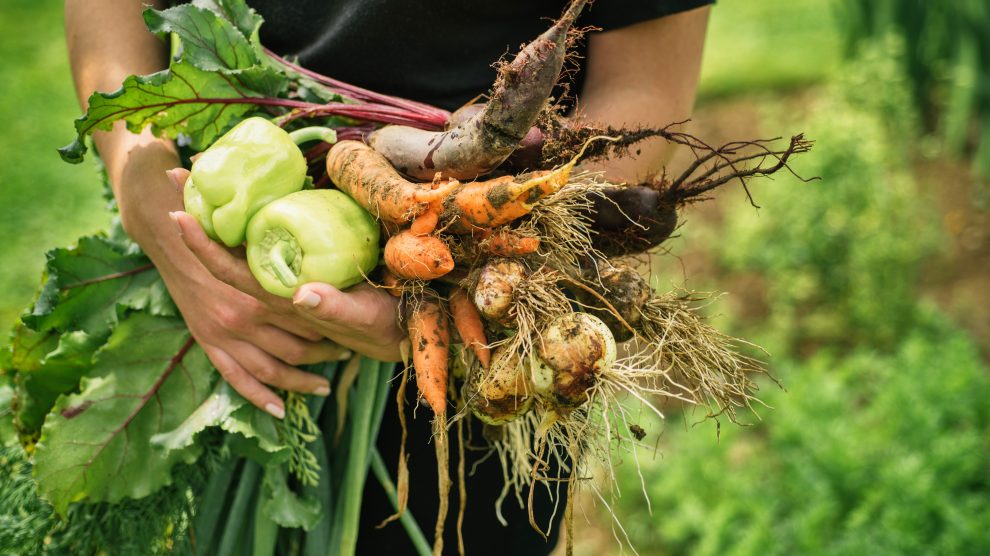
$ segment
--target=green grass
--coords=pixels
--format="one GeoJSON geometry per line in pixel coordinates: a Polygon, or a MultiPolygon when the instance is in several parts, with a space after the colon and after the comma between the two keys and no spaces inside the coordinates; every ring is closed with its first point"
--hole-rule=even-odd
{"type": "Polygon", "coordinates": [[[0,67],[0,82],[5,83],[4,95],[0,97],[0,119],[5,125],[5,132],[0,137],[0,149],[5,159],[0,196],[0,234],[6,246],[0,260],[0,330],[8,329],[22,308],[31,301],[44,265],[44,253],[48,248],[69,244],[79,236],[103,228],[109,223],[95,167],[90,163],[74,166],[62,162],[54,149],[72,140],[72,120],[81,113],[74,96],[63,34],[61,2],[4,1],[0,9],[0,56],[5,61],[0,67]]]}
{"type": "Polygon", "coordinates": [[[824,81],[838,67],[841,56],[841,37],[837,29],[831,0],[721,0],[712,8],[699,93],[702,99],[759,91],[792,89],[824,81]]]}

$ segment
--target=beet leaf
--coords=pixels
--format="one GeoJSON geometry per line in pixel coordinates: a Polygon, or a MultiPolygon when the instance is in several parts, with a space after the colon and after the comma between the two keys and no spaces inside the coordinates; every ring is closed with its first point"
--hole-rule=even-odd
{"type": "Polygon", "coordinates": [[[144,255],[128,252],[126,248],[103,236],[89,236],[79,239],[75,247],[53,249],[47,253],[46,281],[33,308],[21,318],[26,325],[40,332],[52,331],[81,330],[93,335],[105,337],[116,322],[121,309],[146,310],[155,315],[172,316],[177,312],[158,273],[144,255]]]}
{"type": "Polygon", "coordinates": [[[148,495],[171,482],[171,470],[177,463],[194,461],[200,450],[198,444],[175,450],[168,450],[149,442],[154,434],[173,429],[183,422],[209,394],[215,374],[203,352],[193,341],[181,319],[134,313],[119,324],[96,357],[92,370],[81,382],[79,393],[60,397],[46,420],[35,454],[34,474],[41,494],[63,516],[71,503],[82,500],[115,502],[148,495]]]}

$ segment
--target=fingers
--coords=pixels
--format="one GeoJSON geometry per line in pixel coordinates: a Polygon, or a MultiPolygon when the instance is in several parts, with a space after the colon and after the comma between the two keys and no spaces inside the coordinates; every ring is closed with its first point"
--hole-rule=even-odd
{"type": "Polygon", "coordinates": [[[204,345],[203,349],[223,378],[236,391],[251,403],[279,419],[284,418],[285,412],[282,399],[250,374],[232,357],[225,351],[219,348],[204,345]]]}
{"type": "Polygon", "coordinates": [[[359,284],[347,292],[343,292],[328,284],[320,283],[309,283],[300,287],[293,298],[293,304],[304,314],[338,328],[355,332],[373,332],[383,321],[380,311],[389,311],[386,317],[395,320],[395,305],[394,300],[383,301],[375,292],[369,292],[359,284]]]}
{"type": "Polygon", "coordinates": [[[189,170],[180,167],[165,172],[179,191],[181,194],[184,190],[184,186],[190,174],[189,170]]]}
{"type": "Polygon", "coordinates": [[[169,213],[179,230],[185,244],[215,278],[263,302],[271,308],[285,312],[292,312],[291,302],[287,299],[276,296],[263,289],[251,273],[250,269],[243,258],[239,258],[226,248],[208,237],[194,217],[182,211],[177,211],[169,213]]]}
{"type": "Polygon", "coordinates": [[[315,374],[302,371],[286,364],[251,344],[243,343],[238,350],[239,364],[259,382],[285,390],[322,396],[328,395],[330,391],[329,383],[326,378],[315,374]]]}
{"type": "Polygon", "coordinates": [[[245,282],[254,281],[246,264],[241,260],[235,257],[223,247],[209,238],[194,217],[182,211],[176,211],[169,213],[179,230],[185,244],[208,270],[219,280],[235,287],[245,282]]]}
{"type": "Polygon", "coordinates": [[[305,340],[274,326],[265,326],[259,329],[255,337],[251,338],[250,342],[289,365],[301,365],[346,359],[353,355],[351,351],[338,345],[330,340],[322,339],[315,341],[305,340]]]}
{"type": "Polygon", "coordinates": [[[395,361],[399,360],[398,343],[405,337],[405,333],[397,324],[396,316],[398,303],[396,298],[368,284],[360,284],[343,292],[327,284],[319,283],[308,283],[297,289],[293,302],[299,314],[307,318],[326,336],[342,345],[362,354],[385,361],[395,361]]]}
{"type": "Polygon", "coordinates": [[[291,315],[281,315],[273,313],[268,316],[267,321],[272,325],[298,337],[315,342],[324,339],[324,336],[306,321],[293,312],[291,315]]]}
{"type": "Polygon", "coordinates": [[[281,398],[266,385],[290,391],[326,396],[331,392],[329,382],[322,376],[301,371],[285,364],[249,344],[244,343],[237,346],[237,360],[225,350],[214,346],[202,346],[205,352],[224,379],[239,393],[252,404],[280,419],[284,417],[284,404],[281,398]]]}

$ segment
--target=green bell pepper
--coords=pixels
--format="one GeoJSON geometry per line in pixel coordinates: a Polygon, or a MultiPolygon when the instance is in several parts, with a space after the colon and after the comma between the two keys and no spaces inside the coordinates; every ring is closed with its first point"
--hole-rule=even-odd
{"type": "Polygon", "coordinates": [[[252,117],[239,123],[203,152],[192,165],[190,175],[184,187],[185,210],[196,218],[210,237],[231,247],[244,243],[247,224],[252,216],[265,205],[274,200],[302,189],[305,185],[307,165],[297,143],[319,139],[334,143],[336,134],[327,128],[306,128],[288,133],[264,118],[252,117]]]}
{"type": "Polygon", "coordinates": [[[367,274],[376,267],[379,259],[379,227],[372,215],[345,194],[337,190],[320,189],[295,192],[272,202],[258,211],[250,221],[247,231],[247,260],[253,275],[268,292],[284,297],[292,297],[298,286],[310,282],[324,282],[343,289],[362,281],[367,274]]]}

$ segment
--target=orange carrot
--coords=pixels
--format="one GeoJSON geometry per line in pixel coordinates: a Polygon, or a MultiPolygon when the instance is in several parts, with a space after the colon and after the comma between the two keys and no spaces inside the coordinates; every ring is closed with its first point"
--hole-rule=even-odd
{"type": "Polygon", "coordinates": [[[406,229],[388,239],[384,251],[384,258],[386,265],[390,271],[400,278],[430,280],[444,275],[454,269],[454,260],[448,247],[439,237],[432,235],[417,236],[411,231],[406,229]]]}
{"type": "Polygon", "coordinates": [[[489,229],[506,224],[530,212],[537,201],[559,190],[567,181],[577,159],[555,170],[532,173],[524,182],[508,176],[462,184],[455,180],[444,182],[436,181],[431,185],[413,183],[402,177],[385,158],[366,145],[356,141],[341,141],[333,146],[327,156],[327,172],[333,182],[343,191],[381,220],[396,223],[416,221],[415,232],[422,234],[430,233],[439,221],[449,233],[469,233],[482,229],[489,229]],[[439,213],[435,216],[428,213],[434,210],[439,213]]]}
{"type": "Polygon", "coordinates": [[[529,179],[519,182],[514,176],[505,176],[486,181],[480,181],[458,184],[450,194],[443,199],[443,212],[440,217],[442,222],[449,225],[445,230],[452,233],[471,233],[504,225],[529,213],[538,201],[559,190],[568,180],[574,163],[569,163],[555,170],[536,172],[530,175],[529,179]]]}
{"type": "Polygon", "coordinates": [[[451,181],[433,190],[429,185],[413,183],[403,178],[384,157],[363,143],[345,140],[337,143],[328,152],[326,161],[327,173],[336,186],[381,220],[397,223],[409,222],[427,210],[430,203],[444,198],[459,182],[451,181]]]}
{"type": "Polygon", "coordinates": [[[476,307],[464,289],[456,286],[452,291],[449,298],[449,304],[452,320],[465,346],[470,347],[485,369],[489,368],[491,355],[484,329],[484,324],[476,307]]]}
{"type": "Polygon", "coordinates": [[[425,297],[413,302],[407,325],[413,352],[412,357],[417,384],[421,394],[436,415],[445,415],[448,371],[448,351],[450,340],[449,325],[447,316],[436,299],[431,297],[425,297]]]}
{"type": "Polygon", "coordinates": [[[381,280],[383,288],[390,294],[396,297],[400,297],[402,293],[400,279],[386,267],[382,271],[382,278],[381,280]]]}
{"type": "Polygon", "coordinates": [[[512,257],[523,256],[534,253],[539,249],[540,243],[540,239],[536,237],[531,237],[523,236],[510,229],[503,228],[487,235],[482,244],[485,250],[490,254],[501,257],[512,257]]]}
{"type": "Polygon", "coordinates": [[[419,236],[427,235],[433,232],[437,225],[439,217],[439,210],[434,209],[431,207],[415,218],[410,226],[410,230],[414,235],[419,236]]]}

